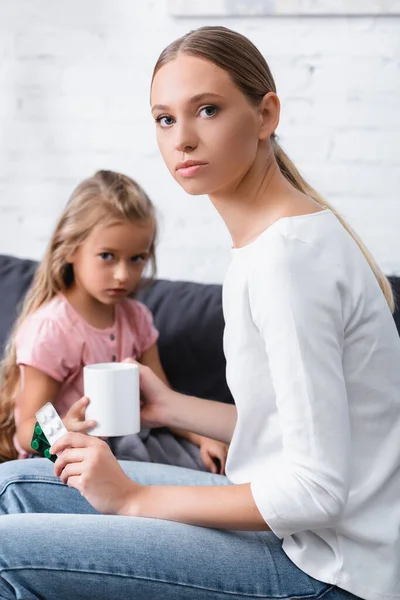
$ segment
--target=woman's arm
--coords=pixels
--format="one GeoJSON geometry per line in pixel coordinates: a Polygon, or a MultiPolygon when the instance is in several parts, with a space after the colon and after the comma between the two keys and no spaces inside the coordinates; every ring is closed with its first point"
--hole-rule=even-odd
{"type": "Polygon", "coordinates": [[[344,370],[345,333],[351,309],[350,293],[343,266],[339,260],[333,260],[323,247],[288,236],[279,235],[271,238],[266,259],[264,254],[253,259],[248,278],[248,291],[252,320],[264,344],[280,435],[280,451],[271,456],[259,457],[259,465],[252,473],[251,488],[255,503],[266,521],[277,536],[282,538],[298,532],[335,526],[346,507],[350,487],[352,459],[351,446],[351,431],[359,425],[356,421],[350,427],[350,414],[344,370]]]}
{"type": "Polygon", "coordinates": [[[215,401],[200,399],[196,397],[176,393],[171,401],[167,410],[166,425],[172,428],[183,429],[193,431],[203,436],[215,439],[225,443],[230,443],[233,435],[237,419],[237,413],[235,405],[230,405],[215,401]]]}
{"type": "Polygon", "coordinates": [[[161,364],[157,343],[155,343],[144,352],[140,358],[139,363],[148,366],[158,377],[158,378],[168,386],[170,386],[164,370],[161,364]]]}
{"type": "Polygon", "coordinates": [[[59,455],[55,465],[55,473],[65,484],[78,490],[96,510],[103,513],[171,520],[200,526],[238,530],[265,530],[269,529],[255,505],[250,488],[250,484],[219,486],[142,486],[128,478],[104,441],[77,433],[68,433],[52,445],[51,452],[59,455]]]}
{"type": "MultiPolygon", "coordinates": [[[[230,442],[236,422],[237,415],[235,406],[188,396],[170,390],[168,382],[160,361],[157,345],[155,344],[141,356],[140,364],[147,368],[140,367],[140,379],[142,391],[145,396],[152,397],[152,388],[157,388],[161,397],[165,399],[170,408],[165,416],[166,421],[156,424],[169,427],[176,435],[180,435],[200,446],[203,437],[216,439],[226,443],[230,442]]],[[[153,406],[142,409],[142,419],[146,421],[146,416],[149,412],[148,408],[154,408],[153,406]]]]}
{"type": "Polygon", "coordinates": [[[238,530],[269,530],[268,526],[259,512],[253,499],[250,483],[238,485],[216,486],[180,486],[144,486],[139,490],[132,490],[121,510],[121,514],[182,522],[194,525],[214,528],[238,530]]]}

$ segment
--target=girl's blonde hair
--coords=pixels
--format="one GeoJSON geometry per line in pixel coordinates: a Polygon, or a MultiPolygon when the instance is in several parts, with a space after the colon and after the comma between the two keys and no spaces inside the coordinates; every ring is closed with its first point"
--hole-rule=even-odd
{"type": "Polygon", "coordinates": [[[93,228],[100,224],[111,224],[123,221],[134,222],[153,223],[154,235],[149,253],[150,279],[154,278],[156,271],[155,247],[157,227],[154,207],[144,190],[132,179],[124,175],[111,171],[102,170],[79,184],[72,194],[59,220],[43,258],[37,270],[30,288],[24,300],[20,314],[9,337],[1,367],[0,378],[0,463],[18,457],[13,441],[15,432],[14,411],[14,404],[20,378],[20,372],[16,360],[16,338],[18,330],[26,318],[61,292],[65,291],[72,285],[74,278],[72,265],[67,260],[89,235],[93,228]]]}
{"type": "MultiPolygon", "coordinates": [[[[180,54],[184,54],[204,59],[213,63],[228,73],[233,81],[252,104],[258,105],[268,92],[276,92],[276,86],[267,62],[253,43],[243,35],[222,26],[205,26],[192,31],[173,42],[163,50],[155,66],[152,80],[163,66],[174,59],[180,54]]],[[[296,189],[310,197],[323,207],[329,208],[355,240],[369,264],[380,286],[392,313],[394,310],[394,299],[391,285],[362,241],[336,210],[325,201],[303,178],[297,169],[278,143],[275,133],[271,137],[271,143],[275,158],[282,174],[296,189]]]]}

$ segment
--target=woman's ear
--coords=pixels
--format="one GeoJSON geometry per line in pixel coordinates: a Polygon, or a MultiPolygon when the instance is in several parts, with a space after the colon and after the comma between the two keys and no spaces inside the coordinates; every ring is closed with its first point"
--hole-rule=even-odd
{"type": "Polygon", "coordinates": [[[259,134],[259,140],[266,140],[270,138],[272,134],[276,129],[279,123],[280,109],[280,102],[278,96],[273,92],[268,92],[263,98],[259,106],[260,129],[259,134]]]}

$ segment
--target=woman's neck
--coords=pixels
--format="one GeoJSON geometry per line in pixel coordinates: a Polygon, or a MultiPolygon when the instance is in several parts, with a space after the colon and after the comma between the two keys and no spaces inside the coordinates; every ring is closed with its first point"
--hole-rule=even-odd
{"type": "Polygon", "coordinates": [[[319,209],[317,203],[293,187],[282,174],[274,157],[270,153],[260,152],[251,168],[235,189],[226,190],[210,195],[210,199],[226,224],[232,239],[234,247],[239,248],[251,242],[276,221],[283,217],[314,212],[319,209]]]}

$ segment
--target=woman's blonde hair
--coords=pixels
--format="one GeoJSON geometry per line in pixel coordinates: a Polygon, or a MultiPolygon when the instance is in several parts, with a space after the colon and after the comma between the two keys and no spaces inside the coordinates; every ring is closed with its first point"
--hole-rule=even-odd
{"type": "MultiPolygon", "coordinates": [[[[233,81],[251,103],[257,106],[268,92],[276,92],[276,86],[267,62],[253,43],[243,35],[222,26],[205,26],[192,31],[173,42],[163,50],[155,66],[152,80],[163,66],[174,59],[180,54],[184,54],[204,59],[213,63],[228,73],[233,81]]],[[[271,137],[271,143],[275,158],[282,174],[296,189],[310,197],[323,207],[329,208],[355,240],[369,264],[382,290],[390,309],[394,312],[394,299],[391,285],[362,241],[336,210],[325,201],[303,178],[295,166],[280,146],[275,133],[271,137]]]]}
{"type": "Polygon", "coordinates": [[[15,432],[14,411],[14,404],[20,378],[20,372],[16,360],[16,338],[18,330],[26,318],[61,292],[65,291],[72,285],[74,278],[72,265],[67,260],[89,235],[93,228],[100,224],[105,225],[123,221],[134,222],[152,223],[154,230],[154,237],[149,251],[150,279],[154,278],[156,271],[155,247],[157,227],[154,207],[144,190],[132,179],[124,175],[111,171],[102,170],[79,184],[72,194],[59,220],[43,258],[37,270],[30,288],[24,300],[20,314],[9,337],[0,373],[0,463],[18,457],[13,441],[15,432]]]}

